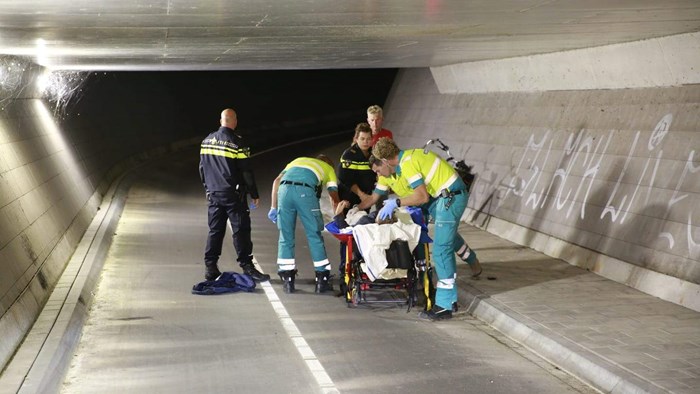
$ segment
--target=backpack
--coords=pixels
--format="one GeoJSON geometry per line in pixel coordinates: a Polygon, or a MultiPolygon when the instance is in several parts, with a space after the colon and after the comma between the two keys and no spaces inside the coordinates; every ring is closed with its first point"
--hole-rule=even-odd
{"type": "Polygon", "coordinates": [[[460,160],[455,162],[454,167],[460,177],[466,185],[466,191],[469,192],[473,183],[474,183],[475,177],[474,173],[472,171],[472,166],[467,165],[464,160],[460,160]]]}
{"type": "Polygon", "coordinates": [[[192,294],[203,295],[214,295],[228,293],[233,293],[241,291],[248,292],[254,292],[256,285],[252,277],[246,274],[242,274],[234,272],[224,272],[216,280],[200,282],[192,287],[192,294]]]}

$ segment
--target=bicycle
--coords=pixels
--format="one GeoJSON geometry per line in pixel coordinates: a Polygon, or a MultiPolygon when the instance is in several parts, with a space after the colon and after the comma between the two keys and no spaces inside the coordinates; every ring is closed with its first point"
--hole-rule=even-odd
{"type": "Polygon", "coordinates": [[[475,179],[475,175],[472,171],[472,166],[467,165],[464,159],[456,160],[449,150],[449,147],[438,138],[428,140],[423,147],[423,152],[427,153],[430,145],[437,144],[438,148],[445,152],[447,157],[444,159],[454,167],[460,177],[464,182],[466,186],[466,191],[469,193],[473,184],[475,179]]]}

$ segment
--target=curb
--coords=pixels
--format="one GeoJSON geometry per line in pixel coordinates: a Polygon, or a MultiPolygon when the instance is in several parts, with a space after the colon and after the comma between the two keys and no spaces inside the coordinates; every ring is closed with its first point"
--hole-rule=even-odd
{"type": "Polygon", "coordinates": [[[514,311],[498,301],[465,282],[460,282],[458,286],[459,302],[467,307],[467,313],[481,320],[527,348],[544,359],[589,385],[605,393],[667,393],[667,391],[641,378],[637,375],[609,361],[576,343],[560,335],[553,332],[544,326],[514,311]]]}
{"type": "Polygon", "coordinates": [[[24,354],[24,359],[35,357],[24,374],[15,373],[14,385],[17,393],[36,393],[59,392],[62,383],[71,361],[73,353],[81,337],[83,325],[93,298],[93,291],[99,279],[101,271],[126,200],[129,182],[124,182],[124,176],[115,181],[103,200],[98,213],[93,219],[77,247],[46,305],[58,305],[57,309],[44,307],[36,323],[24,341],[37,341],[42,342],[37,354],[24,354]]]}

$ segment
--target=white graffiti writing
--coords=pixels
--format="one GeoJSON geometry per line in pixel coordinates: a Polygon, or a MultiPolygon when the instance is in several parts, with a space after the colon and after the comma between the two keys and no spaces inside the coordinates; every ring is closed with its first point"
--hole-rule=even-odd
{"type": "MultiPolygon", "coordinates": [[[[623,157],[607,153],[612,142],[621,131],[611,130],[604,134],[591,132],[585,129],[569,133],[560,154],[556,154],[557,136],[562,134],[550,130],[531,134],[521,154],[516,150],[513,154],[516,164],[509,174],[499,177],[499,171],[489,169],[479,180],[481,184],[476,194],[488,197],[484,203],[495,195],[500,197],[496,209],[500,208],[510,196],[518,198],[523,207],[535,211],[546,207],[549,199],[552,207],[559,211],[565,211],[566,219],[576,212],[580,219],[586,218],[586,209],[596,208],[588,203],[594,185],[600,172],[605,160],[617,157],[619,169],[612,185],[603,189],[606,195],[602,198],[599,219],[623,225],[630,214],[636,215],[652,201],[652,192],[660,190],[655,185],[664,154],[663,143],[670,131],[674,118],[673,114],[665,114],[651,132],[636,131],[623,162],[623,157]],[[645,150],[639,142],[646,133],[648,137],[645,150]],[[549,163],[554,157],[557,162],[553,172],[549,163]],[[644,206],[638,206],[640,195],[644,196],[643,200],[644,206]]],[[[666,207],[666,214],[661,220],[666,221],[670,216],[672,207],[690,196],[682,186],[696,173],[700,172],[700,165],[695,165],[695,150],[691,150],[666,207]]],[[[700,254],[700,247],[693,237],[692,216],[694,212],[690,208],[688,216],[687,246],[691,257],[700,254]]],[[[673,235],[670,231],[659,231],[658,237],[667,240],[670,250],[677,246],[673,235]]]]}

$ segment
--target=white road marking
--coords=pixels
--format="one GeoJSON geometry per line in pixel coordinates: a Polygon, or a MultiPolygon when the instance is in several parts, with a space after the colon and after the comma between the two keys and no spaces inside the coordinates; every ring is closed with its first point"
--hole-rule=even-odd
{"type": "MultiPolygon", "coordinates": [[[[258,283],[263,289],[267,297],[278,317],[282,325],[293,343],[323,392],[328,394],[339,393],[339,391],[309,345],[304,338],[279,298],[269,281],[258,283]]],[[[262,271],[254,257],[253,262],[256,266],[258,270],[262,271]]]]}

